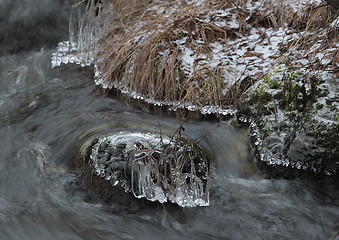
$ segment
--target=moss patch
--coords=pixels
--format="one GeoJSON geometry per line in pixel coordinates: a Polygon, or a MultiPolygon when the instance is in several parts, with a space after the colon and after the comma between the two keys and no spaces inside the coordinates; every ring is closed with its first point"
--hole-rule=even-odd
{"type": "MultiPolygon", "coordinates": [[[[282,176],[288,175],[288,168],[294,168],[319,174],[332,175],[334,176],[339,173],[339,166],[337,161],[339,158],[339,131],[338,113],[339,105],[336,96],[338,89],[337,80],[328,75],[320,76],[299,70],[295,71],[290,69],[285,66],[279,66],[266,75],[263,79],[252,86],[241,98],[239,106],[239,116],[246,117],[252,119],[252,123],[250,127],[252,145],[260,164],[261,170],[265,166],[272,166],[279,165],[280,170],[285,167],[287,172],[282,172],[282,176]]],[[[290,171],[292,176],[295,171],[290,171]]]]}

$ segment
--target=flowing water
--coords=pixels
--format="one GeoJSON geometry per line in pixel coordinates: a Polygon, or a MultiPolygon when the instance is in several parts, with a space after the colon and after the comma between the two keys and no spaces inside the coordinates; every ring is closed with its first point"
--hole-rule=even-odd
{"type": "Polygon", "coordinates": [[[216,169],[213,175],[209,207],[183,208],[169,206],[157,207],[146,206],[136,211],[123,210],[118,204],[109,205],[91,200],[86,192],[79,186],[77,176],[67,167],[72,159],[77,140],[82,133],[101,124],[109,123],[115,129],[127,131],[137,131],[146,127],[155,130],[159,124],[163,129],[174,130],[179,126],[180,120],[145,112],[117,99],[105,97],[99,94],[93,83],[93,79],[90,70],[73,65],[66,65],[52,69],[50,63],[50,58],[57,42],[67,39],[67,21],[71,2],[66,0],[40,0],[38,5],[32,0],[18,1],[0,0],[1,25],[0,88],[0,144],[1,148],[0,161],[0,240],[21,239],[182,239],[339,239],[339,201],[338,186],[331,186],[321,183],[296,180],[292,181],[263,179],[248,168],[248,149],[242,133],[226,124],[217,127],[215,123],[190,121],[184,125],[186,134],[194,138],[207,134],[200,143],[215,156],[216,169]]]}

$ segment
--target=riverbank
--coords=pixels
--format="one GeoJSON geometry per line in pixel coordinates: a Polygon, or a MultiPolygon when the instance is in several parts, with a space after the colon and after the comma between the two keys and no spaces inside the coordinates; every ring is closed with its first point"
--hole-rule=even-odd
{"type": "MultiPolygon", "coordinates": [[[[81,5],[74,5],[70,26],[70,41],[60,43],[57,51],[52,57],[53,67],[64,63],[73,62],[83,65],[94,65],[94,78],[96,84],[110,94],[119,92],[142,105],[143,109],[173,111],[182,117],[216,116],[220,119],[236,119],[241,125],[259,126],[270,115],[270,134],[279,135],[281,128],[279,122],[292,126],[284,130],[282,147],[283,151],[275,162],[266,153],[272,150],[269,142],[259,149],[256,143],[266,141],[267,134],[260,128],[250,128],[250,137],[262,135],[251,142],[257,157],[258,166],[262,163],[275,166],[278,162],[286,167],[290,166],[288,151],[295,148],[297,161],[292,160],[292,166],[301,169],[323,169],[321,174],[337,174],[339,170],[336,161],[337,151],[335,141],[323,148],[324,143],[315,139],[322,135],[323,124],[306,124],[305,112],[312,112],[314,119],[325,119],[331,122],[331,131],[327,134],[336,136],[336,131],[338,124],[338,108],[337,91],[331,87],[338,78],[338,41],[338,16],[337,11],[317,0],[305,2],[299,1],[220,1],[216,0],[194,1],[133,1],[126,4],[117,0],[97,4],[93,1],[88,4],[86,9],[81,5]],[[329,166],[323,167],[323,162],[328,162],[327,155],[317,153],[313,163],[305,163],[304,158],[311,150],[291,143],[299,137],[295,132],[297,128],[293,121],[305,129],[303,133],[312,138],[308,143],[317,148],[321,148],[320,152],[333,152],[329,166]],[[284,66],[276,78],[272,72],[279,66],[284,66]],[[266,82],[267,87],[257,87],[261,82],[266,82]],[[290,73],[297,73],[297,78],[289,77],[290,73]],[[283,117],[278,121],[278,112],[283,113],[283,117]],[[280,93],[272,97],[272,89],[280,93]],[[254,101],[254,108],[248,106],[254,101]],[[291,125],[291,118],[285,117],[294,115],[291,125]],[[311,79],[320,79],[318,83],[311,79]],[[252,97],[246,98],[253,91],[252,97]],[[307,153],[299,154],[300,150],[307,153]],[[319,132],[313,130],[319,127],[319,132]]],[[[284,170],[281,176],[292,177],[299,174],[286,174],[284,170]]]]}
{"type": "MultiPolygon", "coordinates": [[[[168,106],[172,110],[183,108],[208,114],[212,113],[233,114],[239,97],[248,87],[261,78],[275,65],[287,62],[295,68],[322,70],[337,73],[338,69],[337,61],[338,21],[334,12],[327,6],[320,7],[321,1],[309,1],[305,3],[294,1],[259,1],[255,2],[237,1],[228,2],[213,0],[196,2],[192,1],[134,1],[122,7],[120,1],[108,1],[97,15],[98,7],[93,4],[88,6],[87,14],[71,23],[71,29],[78,29],[71,37],[76,49],[87,54],[86,59],[80,55],[85,64],[95,63],[95,83],[104,88],[115,88],[133,98],[140,99],[150,104],[168,106]],[[116,7],[118,10],[116,15],[110,14],[116,7]],[[81,30],[77,21],[84,23],[81,30]],[[104,28],[99,28],[97,24],[104,24],[104,28]]],[[[65,62],[70,61],[66,57],[65,62]]]]}

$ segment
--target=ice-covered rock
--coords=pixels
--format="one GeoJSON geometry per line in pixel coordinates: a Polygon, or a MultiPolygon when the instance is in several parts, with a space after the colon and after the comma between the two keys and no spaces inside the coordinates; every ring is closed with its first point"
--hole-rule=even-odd
{"type": "Polygon", "coordinates": [[[339,173],[339,95],[338,79],[333,75],[324,73],[312,74],[303,70],[292,71],[283,64],[274,69],[261,80],[255,84],[242,96],[239,106],[239,119],[250,118],[252,121],[250,125],[250,135],[253,148],[258,161],[258,165],[269,177],[292,177],[312,175],[323,175],[335,178],[339,173]]]}
{"type": "MultiPolygon", "coordinates": [[[[106,183],[109,183],[111,189],[109,191],[119,192],[120,196],[124,190],[125,194],[131,193],[137,198],[144,198],[150,201],[157,201],[161,203],[170,202],[175,203],[182,207],[209,206],[209,162],[203,149],[195,142],[177,134],[172,137],[160,136],[148,133],[134,132],[120,132],[115,134],[96,138],[82,147],[80,161],[84,162],[90,170],[90,174],[96,175],[95,180],[104,183],[106,188],[101,191],[107,191],[106,183]]],[[[90,177],[85,181],[93,181],[90,177]]]]}

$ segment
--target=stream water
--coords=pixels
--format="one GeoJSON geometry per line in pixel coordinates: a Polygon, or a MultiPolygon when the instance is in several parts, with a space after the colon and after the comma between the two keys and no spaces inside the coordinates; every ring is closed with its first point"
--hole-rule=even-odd
{"type": "Polygon", "coordinates": [[[91,70],[74,65],[65,65],[52,69],[50,62],[51,53],[55,50],[57,41],[67,40],[67,23],[71,1],[63,0],[40,0],[38,5],[32,0],[0,0],[0,41],[0,141],[1,150],[0,159],[0,240],[53,239],[199,239],[339,239],[339,201],[338,186],[328,185],[319,182],[276,180],[263,179],[248,168],[248,149],[243,133],[225,124],[218,126],[212,122],[198,122],[188,121],[184,126],[186,135],[196,138],[208,132],[201,144],[215,156],[216,170],[213,176],[210,198],[210,206],[193,208],[151,207],[147,206],[134,212],[124,210],[117,204],[110,205],[90,200],[86,192],[78,186],[77,175],[68,169],[79,136],[85,131],[101,124],[110,123],[114,128],[129,131],[135,131],[148,125],[152,130],[160,124],[164,129],[175,130],[180,124],[180,120],[145,112],[117,99],[101,96],[94,86],[91,70]]]}

